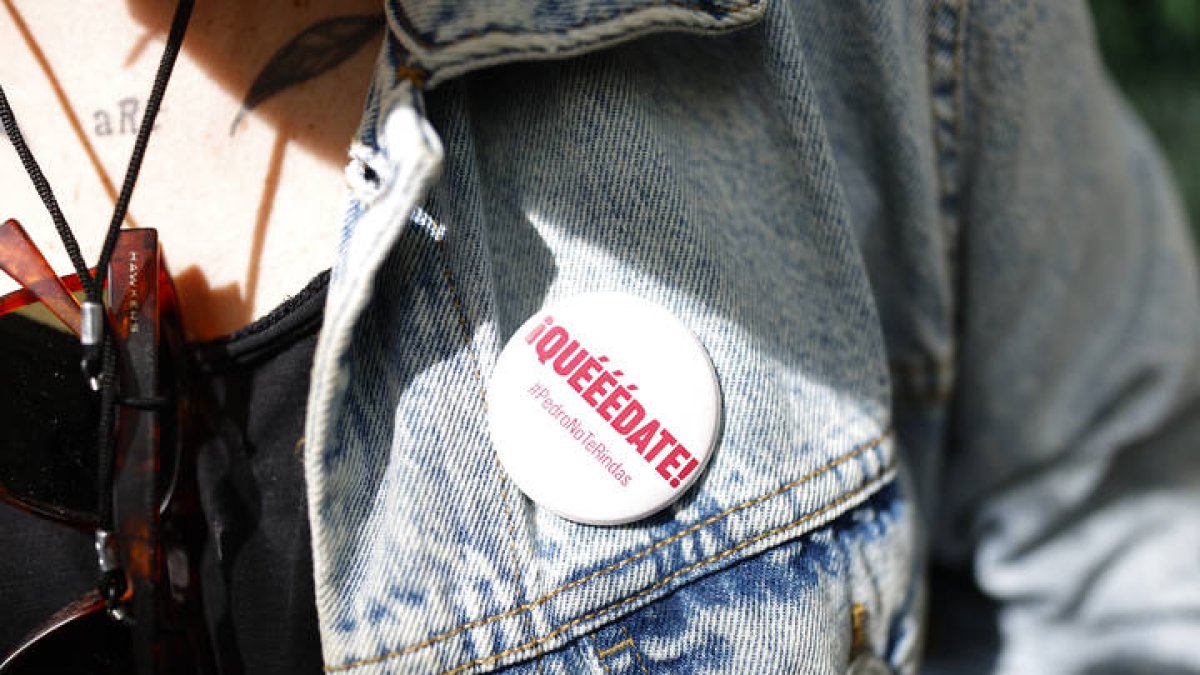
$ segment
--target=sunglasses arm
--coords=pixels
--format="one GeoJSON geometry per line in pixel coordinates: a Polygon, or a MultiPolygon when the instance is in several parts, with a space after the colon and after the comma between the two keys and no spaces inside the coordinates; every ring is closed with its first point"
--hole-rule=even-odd
{"type": "Polygon", "coordinates": [[[30,292],[41,302],[75,334],[81,335],[82,312],[79,302],[57,275],[18,221],[10,219],[0,225],[0,268],[30,292]]]}

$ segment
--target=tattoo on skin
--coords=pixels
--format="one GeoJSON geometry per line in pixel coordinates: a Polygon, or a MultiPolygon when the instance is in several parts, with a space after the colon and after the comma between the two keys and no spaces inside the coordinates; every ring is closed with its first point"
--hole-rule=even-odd
{"type": "MultiPolygon", "coordinates": [[[[129,96],[116,101],[114,108],[108,110],[104,109],[98,109],[93,112],[93,133],[98,136],[124,135],[137,133],[143,110],[142,102],[137,97],[129,96]]],[[[164,112],[165,108],[160,108],[160,115],[164,112]]],[[[158,126],[156,120],[155,129],[158,126]]]]}
{"type": "Polygon", "coordinates": [[[239,124],[247,114],[271,97],[289,88],[312,79],[334,68],[351,57],[374,38],[385,27],[384,15],[347,15],[327,19],[307,28],[278,50],[265,65],[251,85],[230,128],[230,136],[235,133],[239,124]]]}

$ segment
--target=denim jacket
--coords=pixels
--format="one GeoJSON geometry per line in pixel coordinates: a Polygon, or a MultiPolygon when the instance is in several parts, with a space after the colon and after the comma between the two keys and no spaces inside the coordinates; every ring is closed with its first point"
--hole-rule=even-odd
{"type": "Polygon", "coordinates": [[[347,173],[350,189],[309,396],[305,461],[324,658],[328,672],[577,672],[1014,673],[1200,672],[1200,302],[1192,248],[1162,162],[1101,71],[1083,4],[1056,0],[801,1],[791,0],[388,0],[389,29],[347,173]],[[485,396],[499,351],[522,322],[546,305],[593,289],[634,293],[666,308],[699,338],[715,366],[725,408],[719,440],[705,473],[683,497],[662,512],[627,526],[599,527],[565,521],[524,497],[499,465],[489,437],[485,396]]]}

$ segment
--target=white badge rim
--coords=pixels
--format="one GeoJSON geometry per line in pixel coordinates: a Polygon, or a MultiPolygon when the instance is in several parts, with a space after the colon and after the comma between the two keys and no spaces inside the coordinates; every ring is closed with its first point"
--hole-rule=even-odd
{"type": "Polygon", "coordinates": [[[528,318],[511,337],[498,356],[487,392],[489,432],[500,463],[516,486],[537,504],[572,522],[594,525],[621,525],[641,520],[668,507],[688,491],[706,469],[721,430],[722,398],[716,372],[705,346],[682,321],[661,305],[634,294],[612,291],[579,293],[549,304],[528,318]],[[590,379],[577,379],[567,388],[568,375],[560,375],[555,368],[586,352],[579,363],[599,362],[590,379]],[[541,359],[551,342],[560,346],[564,359],[541,359]],[[570,339],[540,342],[556,326],[570,339]],[[629,384],[628,399],[616,392],[629,384]],[[617,430],[622,427],[635,429],[630,435],[617,430]],[[564,346],[576,342],[574,355],[564,346]],[[635,404],[646,414],[639,419],[635,404]]]}

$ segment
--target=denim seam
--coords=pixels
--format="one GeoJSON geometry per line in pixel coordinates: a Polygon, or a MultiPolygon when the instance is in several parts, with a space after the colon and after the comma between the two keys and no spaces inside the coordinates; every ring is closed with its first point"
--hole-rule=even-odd
{"type": "MultiPolygon", "coordinates": [[[[732,514],[750,508],[811,481],[877,448],[894,434],[890,428],[883,433],[804,475],[769,492],[730,507],[615,563],[565,584],[534,600],[497,614],[468,622],[419,642],[381,655],[359,659],[342,664],[324,666],[327,672],[343,671],[396,658],[417,652],[469,630],[528,611],[547,602],[560,594],[617,570],[654,552],[720,521],[732,514]]],[[[650,592],[683,573],[730,555],[762,539],[808,521],[852,499],[878,481],[872,481],[792,523],[770,531],[682,569],[655,585],[624,601],[629,602],[650,592]]],[[[601,612],[575,620],[571,625],[595,616],[601,612]]],[[[549,635],[531,642],[544,642],[550,639],[549,635]]],[[[883,472],[891,471],[890,464],[883,472]]]]}
{"type": "MultiPolygon", "coordinates": [[[[331,444],[331,436],[337,432],[336,409],[342,405],[346,390],[345,374],[339,370],[340,361],[349,349],[356,320],[366,305],[374,275],[365,270],[377,270],[382,263],[384,254],[405,226],[406,216],[387,219],[388,227],[374,226],[359,236],[367,239],[374,245],[362,247],[370,254],[356,267],[331,276],[323,327],[314,353],[305,424],[306,434],[314,442],[305,444],[305,460],[306,494],[309,518],[313,525],[310,537],[313,554],[313,575],[318,581],[314,590],[319,614],[326,613],[335,600],[331,596],[331,588],[324,582],[329,579],[328,560],[330,534],[325,532],[320,510],[326,500],[324,475],[320,465],[331,444]]],[[[388,172],[386,187],[378,197],[389,197],[397,211],[404,211],[408,196],[425,190],[441,165],[441,146],[422,129],[417,130],[421,145],[411,154],[411,163],[401,162],[403,169],[398,183],[394,173],[388,172]]],[[[395,102],[412,87],[399,86],[394,93],[385,94],[378,106],[390,116],[401,107],[395,102]]]]}
{"type": "Polygon", "coordinates": [[[718,18],[711,15],[703,19],[694,16],[680,15],[636,21],[637,15],[673,7],[694,13],[703,11],[676,0],[666,4],[644,5],[598,17],[591,17],[572,25],[553,30],[508,31],[497,29],[462,34],[441,43],[425,41],[416,31],[400,26],[395,28],[425,49],[447,50],[471,41],[497,36],[520,38],[527,36],[533,38],[552,36],[567,37],[576,32],[600,34],[594,36],[583,34],[578,39],[559,44],[536,42],[514,47],[498,46],[447,58],[445,62],[428,64],[428,55],[410,53],[411,61],[397,65],[395,77],[408,80],[418,86],[432,87],[444,80],[462,73],[464,65],[474,62],[481,67],[494,63],[495,59],[515,54],[554,54],[565,56],[605,43],[614,43],[635,37],[649,30],[665,27],[673,27],[693,32],[723,32],[744,25],[735,21],[744,13],[759,13],[766,0],[748,0],[730,6],[725,14],[718,18]],[[606,29],[619,28],[621,23],[630,24],[625,32],[617,33],[606,29]]]}
{"type": "Polygon", "coordinates": [[[622,624],[621,629],[629,641],[631,649],[640,671],[644,675],[649,675],[649,672],[642,655],[641,651],[636,642],[630,633],[626,625],[622,624]]]}
{"type": "MultiPolygon", "coordinates": [[[[454,278],[445,248],[445,238],[437,242],[443,268],[443,272],[456,312],[462,339],[472,362],[472,373],[479,391],[483,415],[488,415],[488,405],[486,391],[482,377],[482,367],[479,356],[472,342],[469,329],[469,323],[458,285],[454,278]]],[[[519,600],[524,604],[526,600],[526,592],[523,578],[521,574],[516,540],[515,521],[510,504],[509,480],[501,467],[497,456],[493,451],[492,458],[500,489],[500,497],[506,521],[506,529],[508,534],[513,578],[516,585],[519,600]]],[[[525,613],[525,623],[530,637],[535,635],[531,613],[525,613]]]]}
{"type": "MultiPolygon", "coordinates": [[[[964,242],[963,209],[961,192],[962,174],[963,121],[965,106],[965,52],[968,0],[937,0],[931,9],[931,33],[929,37],[929,55],[932,138],[935,155],[933,176],[937,186],[938,209],[942,233],[946,238],[945,252],[952,303],[949,318],[950,334],[954,336],[953,353],[957,353],[965,322],[962,303],[966,290],[966,271],[960,261],[964,242]]],[[[953,396],[959,366],[956,354],[950,374],[940,392],[939,398],[949,401],[953,396]]]]}
{"type": "Polygon", "coordinates": [[[955,236],[961,217],[961,205],[957,204],[960,196],[963,97],[966,0],[937,0],[933,7],[933,19],[929,53],[934,145],[937,159],[934,175],[937,181],[939,204],[951,230],[950,234],[955,236]]]}
{"type": "Polygon", "coordinates": [[[759,534],[725,550],[675,571],[634,595],[628,596],[594,612],[574,619],[550,631],[546,635],[486,657],[481,657],[446,671],[447,675],[461,672],[472,667],[493,662],[548,641],[580,624],[596,618],[634,602],[665,586],[681,576],[730,556],[763,540],[798,527],[831,511],[890,479],[892,475],[890,465],[883,475],[807,514],[791,522],[759,534]]]}

